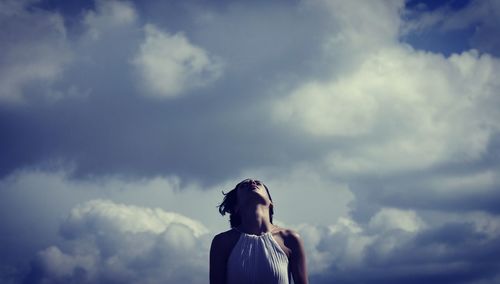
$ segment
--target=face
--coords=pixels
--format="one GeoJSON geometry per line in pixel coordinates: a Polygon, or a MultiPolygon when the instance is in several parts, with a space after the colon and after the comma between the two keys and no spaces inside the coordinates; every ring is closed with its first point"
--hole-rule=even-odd
{"type": "Polygon", "coordinates": [[[271,202],[268,194],[264,185],[260,180],[247,179],[239,183],[237,190],[238,201],[244,202],[250,198],[260,197],[262,199],[267,203],[271,202]]]}

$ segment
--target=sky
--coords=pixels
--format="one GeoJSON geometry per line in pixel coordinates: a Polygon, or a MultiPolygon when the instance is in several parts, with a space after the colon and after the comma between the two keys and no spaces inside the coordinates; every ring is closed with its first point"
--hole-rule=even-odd
{"type": "Polygon", "coordinates": [[[0,0],[0,283],[208,283],[208,252],[213,235],[229,229],[228,219],[216,211],[223,195],[246,177],[262,180],[270,189],[275,209],[275,224],[298,231],[304,242],[311,283],[456,283],[479,284],[500,283],[500,47],[500,0],[459,0],[439,1],[405,0],[183,1],[128,1],[0,0]]]}

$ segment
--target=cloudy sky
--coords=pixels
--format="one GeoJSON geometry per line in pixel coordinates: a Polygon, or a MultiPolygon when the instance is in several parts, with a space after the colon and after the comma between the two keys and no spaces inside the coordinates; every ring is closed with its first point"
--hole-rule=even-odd
{"type": "Polygon", "coordinates": [[[326,0],[264,1],[130,1],[0,0],[0,283],[208,283],[208,251],[213,235],[228,228],[228,221],[216,211],[224,191],[246,177],[259,178],[269,186],[275,203],[276,223],[297,230],[305,241],[311,283],[500,283],[500,69],[500,0],[457,0],[441,1],[401,0],[361,1],[326,0]]]}

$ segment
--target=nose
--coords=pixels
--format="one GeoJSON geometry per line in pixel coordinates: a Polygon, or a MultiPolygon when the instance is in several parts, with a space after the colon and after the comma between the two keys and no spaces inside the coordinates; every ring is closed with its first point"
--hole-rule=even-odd
{"type": "Polygon", "coordinates": [[[249,179],[248,181],[247,179],[246,186],[249,188],[253,188],[258,186],[257,182],[255,180],[251,179],[249,179]]]}

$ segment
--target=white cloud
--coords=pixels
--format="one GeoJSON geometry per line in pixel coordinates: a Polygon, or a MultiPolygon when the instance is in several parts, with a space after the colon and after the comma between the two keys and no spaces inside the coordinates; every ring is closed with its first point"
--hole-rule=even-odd
{"type": "MultiPolygon", "coordinates": [[[[358,266],[362,263],[365,257],[365,250],[373,241],[374,237],[369,235],[365,234],[365,229],[353,220],[349,218],[343,217],[338,220],[335,224],[329,226],[327,236],[331,237],[335,236],[335,238],[339,240],[338,247],[333,249],[330,253],[334,256],[331,263],[327,266],[330,266],[334,263],[343,269],[346,269],[358,266]]],[[[328,246],[335,244],[321,244],[328,246]]],[[[310,253],[314,255],[315,251],[310,253]]]]}
{"type": "Polygon", "coordinates": [[[330,11],[336,24],[337,32],[333,34],[328,42],[328,48],[334,49],[339,45],[348,45],[353,48],[365,50],[387,45],[393,43],[399,32],[399,27],[401,23],[400,12],[404,5],[404,0],[362,1],[320,0],[311,2],[322,6],[330,11]]]}
{"type": "Polygon", "coordinates": [[[168,98],[175,97],[188,90],[204,86],[218,78],[221,74],[222,70],[222,66],[220,60],[214,57],[202,48],[190,43],[184,34],[180,33],[172,34],[162,31],[154,25],[148,24],[145,28],[146,39],[140,46],[139,50],[132,62],[141,78],[141,82],[146,94],[158,97],[168,98]]]}
{"type": "Polygon", "coordinates": [[[308,224],[302,224],[296,227],[304,241],[311,273],[320,275],[333,268],[345,271],[353,271],[365,266],[369,260],[369,254],[375,251],[376,255],[381,257],[389,255],[406,244],[406,236],[407,237],[414,236],[420,231],[426,228],[424,221],[420,218],[416,212],[391,208],[384,208],[372,216],[368,224],[363,225],[358,223],[349,217],[342,217],[329,224],[312,225],[308,224]],[[402,238],[401,234],[406,235],[402,238]]]}
{"type": "Polygon", "coordinates": [[[423,220],[416,212],[385,208],[374,215],[368,224],[360,224],[349,218],[340,218],[337,223],[328,226],[320,225],[314,226],[305,224],[295,227],[304,240],[311,279],[318,283],[345,282],[367,282],[384,283],[391,282],[395,277],[400,280],[417,279],[438,279],[443,275],[448,275],[464,269],[477,271],[476,258],[484,261],[481,265],[489,264],[496,265],[497,259],[489,256],[489,249],[496,249],[499,235],[498,218],[487,214],[457,215],[455,220],[448,218],[441,225],[423,226],[423,220]],[[387,273],[388,268],[391,272],[387,273]]]}
{"type": "Polygon", "coordinates": [[[359,63],[374,52],[382,48],[389,47],[396,43],[399,32],[399,28],[402,22],[400,15],[404,7],[404,0],[363,1],[317,0],[304,2],[329,13],[331,19],[329,25],[330,32],[325,37],[322,44],[323,53],[322,56],[329,64],[331,70],[343,73],[356,69],[359,63]]]}
{"type": "Polygon", "coordinates": [[[499,61],[495,58],[472,51],[445,58],[439,55],[417,51],[404,47],[383,48],[366,59],[358,70],[326,82],[306,82],[283,100],[277,101],[274,105],[276,122],[294,125],[307,134],[347,142],[344,148],[332,150],[326,160],[327,165],[336,173],[384,173],[426,168],[444,162],[476,159],[484,153],[492,135],[500,129],[500,114],[493,106],[498,103],[494,95],[500,88],[494,77],[500,68],[499,61]]]}
{"type": "Polygon", "coordinates": [[[74,208],[61,227],[62,235],[65,239],[62,243],[39,252],[36,264],[41,282],[59,282],[63,281],[87,283],[118,281],[122,283],[178,283],[182,282],[203,283],[207,276],[207,265],[209,240],[206,235],[209,231],[202,224],[179,214],[161,210],[114,203],[106,200],[92,200],[74,208]]]}
{"type": "Polygon", "coordinates": [[[136,21],[138,16],[132,4],[126,1],[104,0],[95,0],[96,7],[96,11],[88,11],[83,18],[83,23],[87,28],[87,32],[91,39],[97,40],[101,37],[103,33],[110,32],[117,29],[125,27],[133,27],[133,25],[136,21]]]}
{"type": "Polygon", "coordinates": [[[382,208],[371,218],[369,224],[370,228],[376,230],[376,231],[393,230],[393,229],[406,231],[407,232],[417,232],[421,230],[425,225],[425,224],[421,218],[419,218],[415,211],[409,210],[404,210],[393,208],[382,208]]]}
{"type": "Polygon", "coordinates": [[[320,275],[331,269],[333,266],[343,270],[349,270],[361,266],[365,260],[367,248],[375,241],[376,236],[367,234],[364,229],[360,225],[350,218],[342,217],[335,223],[329,226],[321,225],[313,225],[303,224],[295,227],[304,241],[309,270],[312,275],[320,275]]]}
{"type": "Polygon", "coordinates": [[[72,210],[68,218],[62,227],[62,231],[71,234],[82,232],[93,232],[103,228],[107,230],[133,234],[142,233],[149,233],[158,234],[164,231],[173,223],[180,223],[186,225],[196,237],[198,237],[208,232],[202,225],[184,216],[174,213],[167,213],[160,209],[153,209],[117,204],[104,200],[93,200],[78,206],[72,210]]]}
{"type": "Polygon", "coordinates": [[[28,10],[26,2],[18,3],[8,1],[1,4],[0,21],[4,24],[0,32],[0,42],[2,42],[2,51],[0,55],[0,101],[6,103],[19,103],[26,99],[26,89],[31,88],[37,89],[39,95],[50,97],[49,85],[58,79],[70,57],[70,52],[66,38],[66,31],[62,17],[56,13],[41,11],[36,9],[28,10]]]}

